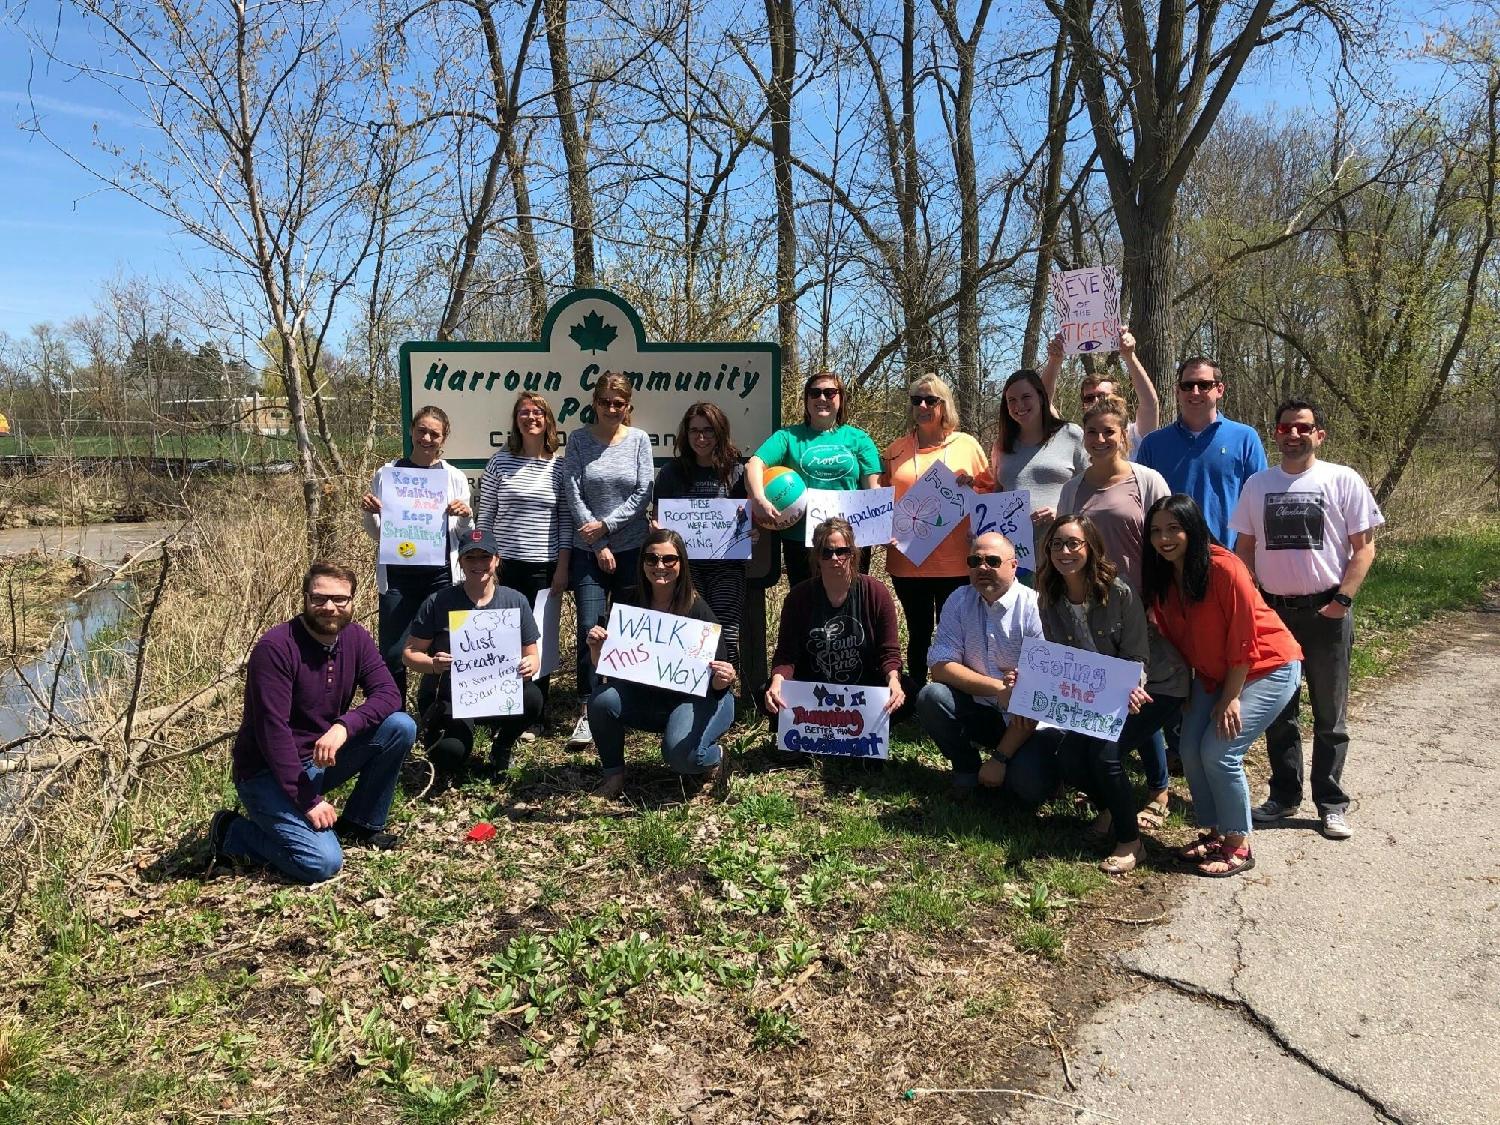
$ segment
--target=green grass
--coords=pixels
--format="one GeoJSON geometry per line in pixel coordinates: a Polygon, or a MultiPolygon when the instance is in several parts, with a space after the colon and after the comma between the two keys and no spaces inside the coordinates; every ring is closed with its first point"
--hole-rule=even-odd
{"type": "Polygon", "coordinates": [[[1418,539],[1379,541],[1376,561],[1359,593],[1355,608],[1356,636],[1351,668],[1354,681],[1389,673],[1402,658],[1419,628],[1440,614],[1475,606],[1483,601],[1486,589],[1500,581],[1500,523],[1488,522],[1469,530],[1418,539]]]}

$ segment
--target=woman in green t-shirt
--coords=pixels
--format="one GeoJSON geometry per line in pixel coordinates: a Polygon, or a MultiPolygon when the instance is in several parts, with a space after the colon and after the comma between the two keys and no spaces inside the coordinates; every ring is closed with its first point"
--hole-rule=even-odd
{"type": "Polygon", "coordinates": [[[820,371],[809,376],[804,385],[804,422],[780,428],[767,439],[747,462],[745,479],[755,518],[782,531],[787,576],[792,586],[811,577],[808,555],[802,545],[805,535],[803,517],[788,522],[765,497],[764,480],[766,469],[781,466],[795,470],[809,489],[850,490],[878,487],[881,469],[878,450],[869,435],[857,427],[845,424],[848,397],[842,379],[831,371],[820,371]]]}

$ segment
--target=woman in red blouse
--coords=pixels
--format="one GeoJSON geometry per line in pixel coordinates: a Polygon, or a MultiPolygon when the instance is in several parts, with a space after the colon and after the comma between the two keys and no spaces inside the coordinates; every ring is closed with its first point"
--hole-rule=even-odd
{"type": "Polygon", "coordinates": [[[1225,878],[1254,866],[1250,842],[1250,800],[1243,768],[1244,752],[1285,707],[1299,686],[1302,652],[1296,640],[1262,598],[1244,564],[1231,552],[1213,542],[1201,510],[1191,496],[1176,494],[1156,500],[1147,514],[1148,541],[1143,552],[1143,596],[1160,632],[1176,647],[1195,674],[1191,694],[1183,715],[1180,752],[1202,836],[1180,854],[1204,876],[1225,878]]]}

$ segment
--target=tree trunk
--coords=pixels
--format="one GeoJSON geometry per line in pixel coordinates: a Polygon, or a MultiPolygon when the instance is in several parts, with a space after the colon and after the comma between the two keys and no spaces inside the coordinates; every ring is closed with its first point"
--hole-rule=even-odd
{"type": "Polygon", "coordinates": [[[567,0],[544,0],[546,36],[548,43],[553,82],[553,93],[566,164],[572,233],[575,288],[589,288],[596,284],[594,244],[594,216],[588,176],[587,154],[579,127],[573,96],[567,34],[567,0]]]}
{"type": "Polygon", "coordinates": [[[1041,191],[1038,245],[1027,319],[1022,341],[1021,368],[1037,369],[1041,353],[1041,331],[1050,293],[1050,272],[1056,256],[1057,238],[1062,216],[1061,189],[1062,172],[1067,140],[1067,122],[1071,116],[1076,92],[1076,77],[1067,53],[1067,34],[1060,29],[1054,49],[1049,73],[1048,126],[1048,150],[1041,191]]]}
{"type": "Polygon", "coordinates": [[[796,381],[798,366],[797,347],[798,313],[796,299],[797,247],[791,155],[791,125],[792,85],[796,69],[796,29],[794,0],[765,0],[771,59],[771,79],[766,91],[770,118],[776,213],[777,258],[776,277],[778,330],[783,381],[796,381]]]}
{"type": "Polygon", "coordinates": [[[1137,341],[1137,354],[1156,385],[1161,404],[1161,423],[1166,424],[1175,414],[1175,328],[1175,311],[1172,299],[1172,233],[1173,209],[1169,206],[1151,209],[1116,208],[1123,245],[1122,286],[1129,305],[1131,326],[1137,341]]]}

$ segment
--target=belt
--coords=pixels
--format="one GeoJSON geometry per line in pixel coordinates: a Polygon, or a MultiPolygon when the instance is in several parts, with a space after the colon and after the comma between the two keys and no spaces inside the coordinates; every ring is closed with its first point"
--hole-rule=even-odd
{"type": "Polygon", "coordinates": [[[1305,608],[1320,609],[1331,601],[1337,591],[1337,587],[1318,593],[1303,595],[1278,595],[1261,590],[1262,595],[1267,604],[1274,608],[1305,608]]]}

